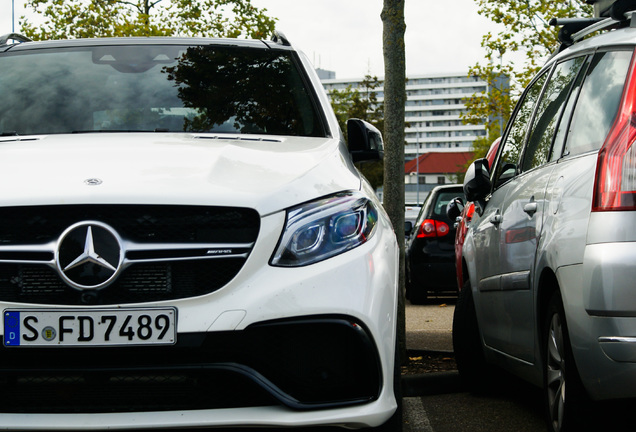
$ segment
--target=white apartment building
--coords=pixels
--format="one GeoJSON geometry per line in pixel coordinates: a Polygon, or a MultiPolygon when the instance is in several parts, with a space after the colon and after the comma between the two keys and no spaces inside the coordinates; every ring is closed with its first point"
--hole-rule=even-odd
{"type": "MultiPolygon", "coordinates": [[[[486,82],[474,77],[467,76],[465,72],[451,74],[439,74],[408,76],[406,85],[407,99],[405,109],[405,120],[407,124],[405,131],[406,146],[405,151],[405,160],[411,160],[420,154],[433,151],[438,152],[469,151],[472,143],[477,137],[486,135],[485,125],[466,125],[462,123],[461,114],[466,111],[464,99],[478,92],[488,91],[488,87],[486,82]]],[[[343,90],[349,86],[358,89],[363,79],[350,80],[330,78],[321,80],[327,92],[333,89],[343,90]]],[[[383,87],[374,89],[379,100],[383,100],[383,87]]]]}

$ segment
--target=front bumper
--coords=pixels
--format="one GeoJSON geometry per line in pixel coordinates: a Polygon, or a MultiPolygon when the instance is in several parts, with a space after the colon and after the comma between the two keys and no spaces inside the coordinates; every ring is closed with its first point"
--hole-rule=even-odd
{"type": "Polygon", "coordinates": [[[98,413],[240,408],[281,405],[296,410],[307,410],[343,407],[369,402],[378,399],[382,386],[382,373],[377,349],[374,342],[363,325],[348,317],[317,316],[255,324],[241,331],[186,334],[181,334],[177,345],[165,347],[76,348],[62,349],[39,348],[27,349],[4,348],[0,350],[0,381],[4,390],[0,393],[0,413],[98,413]]]}
{"type": "MultiPolygon", "coordinates": [[[[397,304],[397,243],[390,227],[383,224],[369,242],[334,258],[302,268],[275,268],[267,265],[284,223],[284,215],[277,214],[262,218],[259,239],[240,273],[224,287],[208,295],[178,300],[134,305],[130,307],[175,306],[178,310],[178,343],[173,347],[49,348],[7,348],[0,350],[0,378],[3,382],[3,406],[0,410],[0,429],[19,430],[74,430],[249,426],[294,426],[335,425],[355,428],[380,425],[389,418],[397,406],[393,390],[395,323],[397,304]]],[[[28,306],[4,303],[1,308],[19,308],[28,306]]]]}

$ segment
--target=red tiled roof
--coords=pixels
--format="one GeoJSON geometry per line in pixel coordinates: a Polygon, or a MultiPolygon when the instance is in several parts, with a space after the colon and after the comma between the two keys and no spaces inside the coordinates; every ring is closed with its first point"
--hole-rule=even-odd
{"type": "Polygon", "coordinates": [[[419,174],[446,174],[455,173],[461,170],[467,163],[473,159],[473,152],[428,152],[419,156],[419,164],[415,158],[405,164],[405,174],[414,173],[419,167],[419,174]]]}

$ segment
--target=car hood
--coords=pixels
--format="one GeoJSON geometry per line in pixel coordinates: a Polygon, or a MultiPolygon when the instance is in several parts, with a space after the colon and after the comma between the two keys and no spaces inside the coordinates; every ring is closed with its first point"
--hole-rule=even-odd
{"type": "Polygon", "coordinates": [[[167,204],[253,207],[263,216],[330,193],[360,188],[360,179],[341,149],[338,139],[233,135],[145,133],[91,133],[83,134],[0,138],[0,197],[2,206],[62,204],[167,204]]]}

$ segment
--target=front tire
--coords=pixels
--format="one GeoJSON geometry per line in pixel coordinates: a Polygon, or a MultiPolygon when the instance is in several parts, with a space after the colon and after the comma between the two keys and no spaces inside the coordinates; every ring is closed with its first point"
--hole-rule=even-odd
{"type": "Polygon", "coordinates": [[[489,375],[490,367],[486,364],[476,313],[470,282],[466,281],[462,289],[459,293],[453,317],[452,331],[453,345],[456,363],[461,380],[465,387],[471,392],[483,391],[485,385],[489,375]]]}

